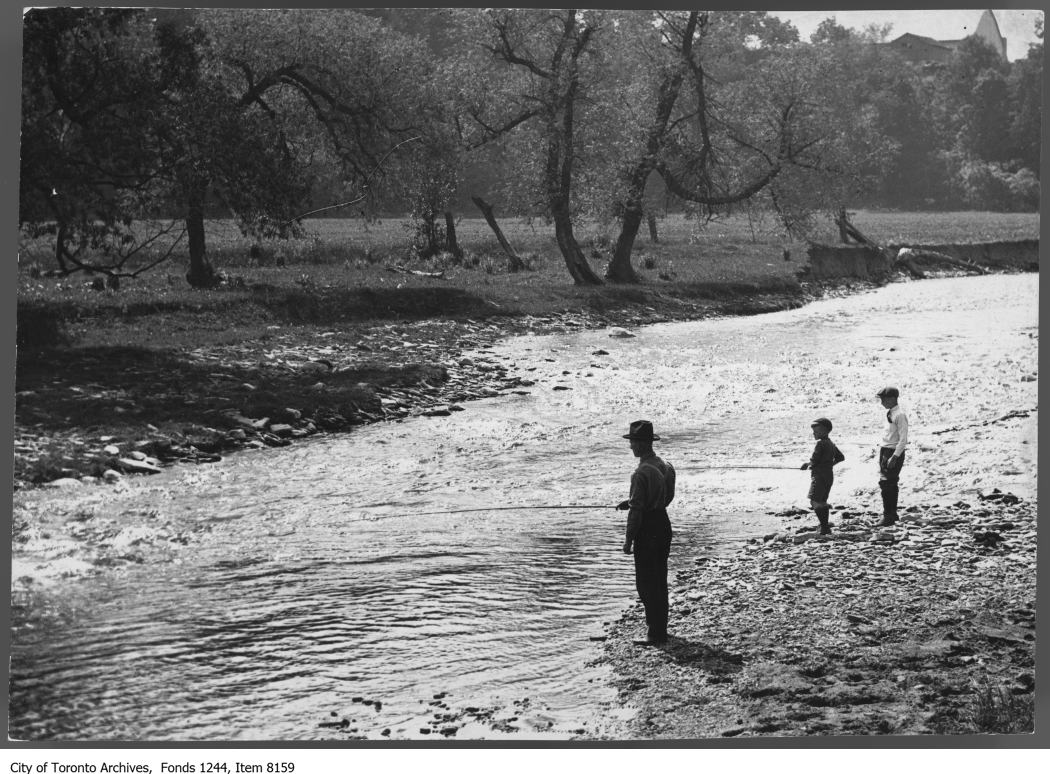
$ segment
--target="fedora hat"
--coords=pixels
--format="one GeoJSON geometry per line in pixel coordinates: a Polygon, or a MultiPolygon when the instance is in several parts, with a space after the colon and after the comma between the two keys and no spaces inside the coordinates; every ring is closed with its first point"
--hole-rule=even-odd
{"type": "Polygon", "coordinates": [[[877,392],[877,397],[884,397],[899,398],[899,392],[898,388],[892,386],[884,387],[877,392]]]}
{"type": "Polygon", "coordinates": [[[660,440],[660,437],[654,434],[653,426],[651,422],[647,420],[638,420],[630,423],[629,433],[623,436],[623,438],[632,440],[651,441],[660,440]]]}

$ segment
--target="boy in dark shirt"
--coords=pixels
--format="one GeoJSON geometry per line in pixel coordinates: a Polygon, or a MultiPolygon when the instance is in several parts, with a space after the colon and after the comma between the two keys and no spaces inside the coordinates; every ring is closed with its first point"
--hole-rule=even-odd
{"type": "Polygon", "coordinates": [[[830,419],[820,417],[811,424],[813,435],[817,441],[810,461],[802,465],[801,470],[811,470],[811,483],[809,491],[810,502],[820,524],[820,534],[831,534],[829,519],[830,506],[827,501],[833,481],[833,466],[844,460],[844,456],[828,436],[833,428],[830,419]]]}

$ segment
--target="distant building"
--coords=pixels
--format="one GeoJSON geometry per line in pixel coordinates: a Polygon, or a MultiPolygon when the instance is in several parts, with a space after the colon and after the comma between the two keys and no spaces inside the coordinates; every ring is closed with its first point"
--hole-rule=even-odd
{"type": "MultiPolygon", "coordinates": [[[[885,48],[897,52],[906,59],[918,63],[942,63],[948,61],[953,53],[966,38],[955,40],[938,40],[909,33],[905,33],[890,42],[883,44],[885,48]]],[[[969,37],[977,36],[999,54],[1003,61],[1007,61],[1007,41],[1002,35],[992,10],[986,10],[981,16],[975,31],[969,37]]]]}

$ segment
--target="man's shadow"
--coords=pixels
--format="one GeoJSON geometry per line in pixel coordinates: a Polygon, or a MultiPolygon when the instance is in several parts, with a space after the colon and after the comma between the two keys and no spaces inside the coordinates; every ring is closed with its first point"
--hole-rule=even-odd
{"type": "Polygon", "coordinates": [[[714,675],[725,675],[737,673],[743,669],[744,655],[708,645],[701,642],[670,635],[667,644],[660,648],[671,660],[680,665],[708,672],[714,675]]]}

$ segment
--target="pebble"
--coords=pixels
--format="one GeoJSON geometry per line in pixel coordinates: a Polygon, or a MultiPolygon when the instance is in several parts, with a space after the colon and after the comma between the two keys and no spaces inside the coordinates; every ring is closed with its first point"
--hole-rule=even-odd
{"type": "Polygon", "coordinates": [[[153,464],[144,460],[139,460],[128,458],[121,458],[116,461],[125,471],[134,472],[141,472],[153,474],[161,472],[160,468],[153,464]]]}

